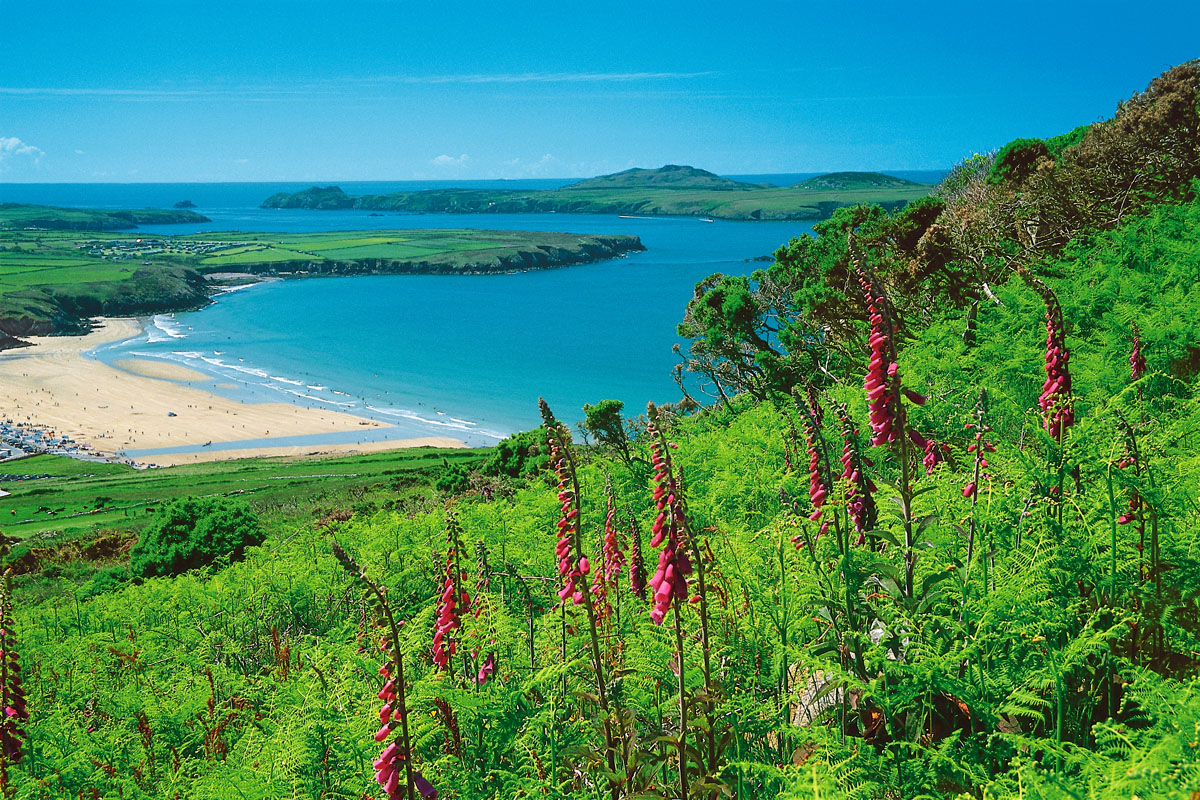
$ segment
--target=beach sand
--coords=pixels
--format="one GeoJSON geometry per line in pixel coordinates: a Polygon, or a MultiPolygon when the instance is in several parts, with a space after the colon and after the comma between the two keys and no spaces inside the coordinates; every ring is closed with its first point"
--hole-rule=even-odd
{"type": "Polygon", "coordinates": [[[151,359],[135,358],[115,361],[114,365],[123,371],[146,377],[159,378],[168,380],[190,382],[210,382],[211,378],[205,374],[182,365],[151,359]]]}
{"type": "MultiPolygon", "coordinates": [[[[89,335],[76,337],[28,337],[33,346],[0,352],[0,413],[4,418],[47,426],[103,453],[256,439],[330,433],[388,427],[384,423],[343,413],[276,403],[242,403],[175,382],[211,379],[185,367],[144,359],[119,362],[126,372],[82,355],[99,345],[136,336],[142,330],[136,319],[101,319],[89,335]]],[[[145,456],[137,461],[165,465],[258,456],[362,452],[417,446],[462,447],[464,443],[451,438],[429,437],[354,444],[262,447],[145,456]]]]}

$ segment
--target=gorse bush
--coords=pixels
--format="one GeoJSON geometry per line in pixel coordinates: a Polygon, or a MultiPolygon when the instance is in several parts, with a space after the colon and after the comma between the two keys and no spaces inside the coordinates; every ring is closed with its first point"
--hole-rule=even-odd
{"type": "Polygon", "coordinates": [[[223,498],[185,498],[170,503],[160,510],[154,519],[142,532],[138,542],[130,553],[130,574],[142,577],[157,577],[177,575],[185,571],[210,565],[219,559],[237,560],[241,558],[246,547],[261,544],[265,538],[265,530],[257,517],[244,503],[223,498]]]}

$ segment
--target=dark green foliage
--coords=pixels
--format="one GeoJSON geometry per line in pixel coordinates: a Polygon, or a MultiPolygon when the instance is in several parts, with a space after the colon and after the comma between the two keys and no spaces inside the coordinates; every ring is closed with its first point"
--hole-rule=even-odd
{"type": "Polygon", "coordinates": [[[129,578],[129,569],[124,566],[114,566],[97,570],[90,581],[79,593],[80,599],[87,599],[116,589],[123,585],[129,578]]]}
{"type": "Polygon", "coordinates": [[[1091,124],[1085,124],[1077,127],[1068,132],[1044,140],[1046,146],[1050,154],[1058,159],[1067,148],[1072,147],[1082,142],[1087,133],[1091,127],[1091,124]]]}
{"type": "Polygon", "coordinates": [[[240,560],[246,547],[261,544],[266,535],[263,527],[255,514],[243,502],[222,498],[182,498],[165,506],[144,530],[130,555],[130,574],[140,577],[170,576],[209,565],[220,559],[231,561],[240,560]]]}
{"type": "Polygon", "coordinates": [[[499,442],[485,462],[482,470],[485,475],[494,476],[506,476],[512,478],[523,478],[537,473],[545,468],[548,460],[545,450],[544,434],[538,429],[515,434],[499,442]]]}
{"type": "Polygon", "coordinates": [[[614,452],[624,461],[628,463],[631,457],[629,445],[629,436],[622,414],[624,403],[618,400],[602,400],[595,404],[584,404],[583,409],[586,418],[582,424],[584,428],[595,440],[597,444],[614,452]]]}
{"type": "Polygon", "coordinates": [[[1032,174],[1040,160],[1050,155],[1050,150],[1042,139],[1021,138],[1008,143],[998,152],[987,178],[988,182],[993,184],[1012,183],[1020,183],[1032,174]]]}
{"type": "Polygon", "coordinates": [[[452,465],[444,459],[442,468],[435,481],[435,487],[438,491],[450,494],[460,494],[469,488],[471,471],[468,466],[459,464],[452,465]]]}

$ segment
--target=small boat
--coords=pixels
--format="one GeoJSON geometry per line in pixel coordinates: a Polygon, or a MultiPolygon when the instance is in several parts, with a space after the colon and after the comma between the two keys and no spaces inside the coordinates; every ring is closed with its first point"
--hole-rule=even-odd
{"type": "Polygon", "coordinates": [[[707,223],[713,223],[715,219],[707,218],[702,218],[701,221],[707,223]]]}

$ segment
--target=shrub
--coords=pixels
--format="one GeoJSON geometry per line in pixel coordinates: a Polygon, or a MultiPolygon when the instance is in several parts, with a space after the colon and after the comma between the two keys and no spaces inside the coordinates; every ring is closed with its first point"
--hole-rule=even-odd
{"type": "Polygon", "coordinates": [[[994,184],[1021,181],[1033,173],[1038,160],[1051,154],[1044,140],[1023,138],[1007,143],[998,153],[988,175],[988,182],[994,184]]]}
{"type": "Polygon", "coordinates": [[[443,467],[435,482],[435,487],[438,491],[450,494],[461,494],[469,488],[471,470],[467,467],[460,464],[451,465],[447,460],[443,458],[443,467]]]}
{"type": "Polygon", "coordinates": [[[130,575],[143,577],[170,576],[211,564],[220,557],[227,556],[230,561],[241,559],[246,546],[261,544],[266,535],[258,517],[243,503],[223,498],[182,498],[164,507],[142,534],[137,545],[131,550],[130,575]]]}
{"type": "Polygon", "coordinates": [[[498,477],[503,475],[513,478],[527,477],[536,473],[547,465],[547,459],[543,449],[543,437],[538,429],[515,434],[499,442],[484,464],[483,473],[489,476],[498,477]]]}
{"type": "Polygon", "coordinates": [[[129,576],[128,569],[124,566],[114,566],[97,570],[89,583],[85,584],[77,593],[79,600],[85,600],[104,593],[117,589],[127,581],[129,576]]]}

